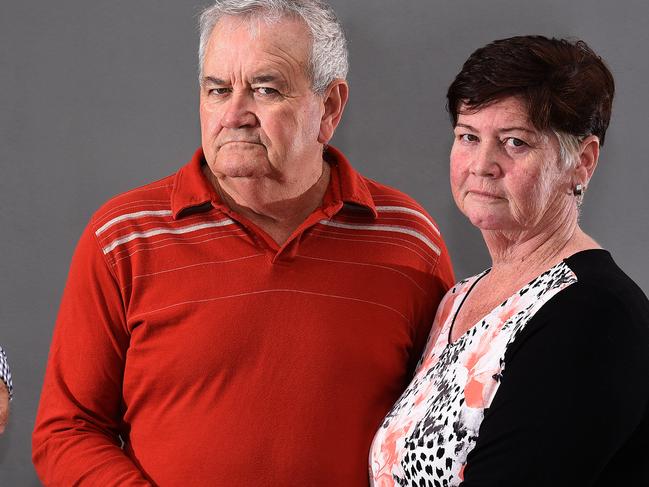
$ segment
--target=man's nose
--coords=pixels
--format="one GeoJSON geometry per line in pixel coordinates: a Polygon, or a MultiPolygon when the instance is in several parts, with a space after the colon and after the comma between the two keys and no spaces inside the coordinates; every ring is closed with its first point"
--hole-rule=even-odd
{"type": "Polygon", "coordinates": [[[226,109],[222,119],[222,126],[228,128],[233,128],[252,127],[257,125],[258,121],[257,117],[254,112],[254,101],[251,94],[244,92],[235,92],[230,96],[226,103],[226,109]]]}

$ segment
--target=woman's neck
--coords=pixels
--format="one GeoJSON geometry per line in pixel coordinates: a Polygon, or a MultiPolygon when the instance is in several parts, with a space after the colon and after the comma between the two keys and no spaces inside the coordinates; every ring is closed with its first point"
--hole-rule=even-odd
{"type": "Polygon", "coordinates": [[[486,230],[482,233],[492,259],[492,269],[489,280],[504,279],[515,285],[512,281],[524,283],[578,251],[601,247],[594,240],[582,231],[577,222],[576,209],[575,214],[568,217],[554,219],[547,225],[536,227],[534,231],[512,233],[486,230]]]}
{"type": "Polygon", "coordinates": [[[450,331],[449,340],[453,342],[496,306],[545,271],[577,252],[601,247],[580,229],[576,218],[569,224],[552,225],[534,234],[508,234],[504,232],[482,231],[492,258],[492,269],[476,283],[458,311],[453,326],[450,331]]]}

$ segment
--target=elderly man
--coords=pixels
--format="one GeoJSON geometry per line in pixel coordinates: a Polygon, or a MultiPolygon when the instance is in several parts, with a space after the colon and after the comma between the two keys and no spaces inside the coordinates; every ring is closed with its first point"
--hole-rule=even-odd
{"type": "Polygon", "coordinates": [[[9,412],[9,403],[12,393],[12,381],[11,374],[5,353],[2,347],[0,345],[0,435],[4,432],[8,420],[9,412]]]}
{"type": "Polygon", "coordinates": [[[266,485],[271,486],[367,486],[367,457],[373,433],[409,379],[423,347],[439,299],[453,281],[448,254],[434,222],[412,198],[356,174],[341,152],[327,145],[339,123],[348,96],[346,43],[333,10],[317,0],[220,0],[201,15],[200,68],[200,111],[202,147],[177,174],[112,199],[94,215],[76,250],[57,323],[33,439],[33,458],[40,477],[46,485],[138,486],[266,485]]]}

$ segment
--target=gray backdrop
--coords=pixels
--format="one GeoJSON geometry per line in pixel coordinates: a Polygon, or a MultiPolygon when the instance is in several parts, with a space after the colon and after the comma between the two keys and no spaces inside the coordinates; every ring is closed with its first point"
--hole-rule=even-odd
{"type": "MultiPolygon", "coordinates": [[[[13,368],[16,396],[8,429],[0,439],[0,486],[39,486],[30,459],[30,438],[55,316],[75,243],[91,213],[110,196],[173,172],[188,159],[199,144],[195,56],[197,12],[210,1],[147,0],[28,2],[2,0],[0,7],[0,225],[3,234],[0,243],[0,343],[5,347],[13,368]]],[[[586,198],[582,226],[609,250],[646,293],[649,289],[649,262],[646,257],[649,229],[647,222],[649,169],[646,159],[649,63],[649,3],[644,0],[628,0],[613,2],[546,0],[531,3],[519,0],[408,0],[333,0],[333,4],[346,26],[351,50],[351,99],[335,140],[362,173],[411,193],[437,220],[449,245],[458,278],[475,273],[489,264],[480,236],[457,212],[449,194],[447,161],[452,135],[444,107],[445,90],[467,56],[476,48],[496,38],[532,33],[583,38],[608,61],[617,81],[617,93],[613,118],[599,166],[586,198]]]]}

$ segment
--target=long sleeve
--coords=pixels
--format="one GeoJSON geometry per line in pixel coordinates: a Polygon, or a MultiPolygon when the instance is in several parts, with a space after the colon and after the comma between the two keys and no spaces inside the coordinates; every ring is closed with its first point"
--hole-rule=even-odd
{"type": "Polygon", "coordinates": [[[11,372],[10,370],[8,361],[5,352],[0,345],[0,380],[4,383],[7,388],[9,394],[10,400],[13,396],[13,388],[11,372]]]}
{"type": "Polygon", "coordinates": [[[151,484],[121,448],[122,416],[122,381],[129,336],[125,321],[123,301],[119,287],[100,250],[89,225],[82,236],[73,258],[54,333],[33,437],[33,461],[41,481],[47,486],[147,486],[151,484]]]}
{"type": "Polygon", "coordinates": [[[446,293],[455,284],[455,278],[450,255],[442,238],[440,238],[438,244],[440,248],[440,255],[430,280],[431,298],[427,304],[428,308],[423,314],[423,318],[420,322],[416,324],[413,352],[409,362],[409,378],[412,378],[416,367],[422,356],[438,306],[446,293]]]}
{"type": "Polygon", "coordinates": [[[450,255],[444,241],[440,237],[440,247],[441,253],[434,272],[434,281],[439,292],[438,301],[440,301],[446,293],[455,283],[455,278],[450,255]]]}
{"type": "Polygon", "coordinates": [[[543,308],[507,352],[501,385],[482,423],[476,445],[468,457],[462,487],[506,487],[510,486],[543,487],[620,485],[641,485],[624,480],[642,477],[649,486],[645,467],[649,446],[647,418],[649,403],[649,337],[646,305],[631,309],[598,286],[584,286],[577,284],[562,292],[543,308]],[[615,478],[608,478],[607,469],[615,473],[615,478]]]}

